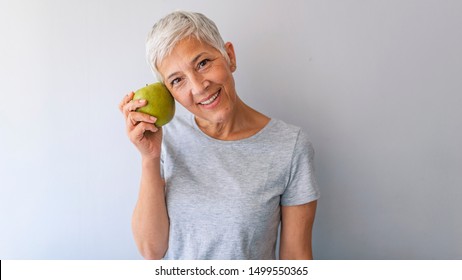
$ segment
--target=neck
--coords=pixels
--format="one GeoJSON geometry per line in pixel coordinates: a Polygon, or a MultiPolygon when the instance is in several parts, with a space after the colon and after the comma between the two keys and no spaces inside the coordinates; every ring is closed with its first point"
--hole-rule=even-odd
{"type": "Polygon", "coordinates": [[[196,118],[196,122],[199,128],[206,134],[213,138],[221,140],[237,140],[246,138],[252,136],[264,127],[269,122],[269,118],[251,108],[238,98],[237,103],[233,110],[226,119],[221,122],[215,123],[209,122],[196,118]]]}

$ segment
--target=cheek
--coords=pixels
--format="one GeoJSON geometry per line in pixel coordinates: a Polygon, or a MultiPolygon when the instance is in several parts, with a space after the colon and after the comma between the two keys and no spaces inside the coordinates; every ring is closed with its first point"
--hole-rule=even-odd
{"type": "Polygon", "coordinates": [[[235,94],[235,85],[233,75],[230,73],[225,73],[222,77],[223,85],[225,85],[227,89],[228,94],[235,94]]]}
{"type": "Polygon", "coordinates": [[[222,81],[224,82],[222,83],[227,83],[232,82],[233,79],[232,72],[228,71],[229,70],[225,67],[223,67],[223,69],[218,73],[217,74],[217,78],[222,81]]]}
{"type": "Polygon", "coordinates": [[[182,105],[182,106],[187,107],[191,106],[195,103],[194,102],[191,96],[185,93],[177,92],[173,92],[172,95],[176,101],[182,105]]]}

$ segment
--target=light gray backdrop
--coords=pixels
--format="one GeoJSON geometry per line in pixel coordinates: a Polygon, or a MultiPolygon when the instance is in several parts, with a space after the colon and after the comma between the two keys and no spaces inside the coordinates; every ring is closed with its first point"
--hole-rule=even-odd
{"type": "Polygon", "coordinates": [[[155,1],[144,0],[116,1],[0,0],[0,228],[0,259],[140,259],[131,235],[130,220],[137,194],[140,171],[139,156],[125,135],[123,119],[116,106],[125,94],[155,80],[144,60],[144,39],[152,24],[163,15],[178,8],[203,12],[215,21],[226,41],[234,42],[239,68],[235,76],[239,95],[251,105],[266,114],[303,127],[309,133],[316,150],[316,171],[322,192],[314,232],[314,252],[317,259],[462,259],[462,148],[462,2],[445,0],[341,1],[155,1]]]}

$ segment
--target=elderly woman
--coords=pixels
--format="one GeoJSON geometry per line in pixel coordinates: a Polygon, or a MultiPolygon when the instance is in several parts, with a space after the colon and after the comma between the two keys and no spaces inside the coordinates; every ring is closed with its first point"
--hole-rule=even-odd
{"type": "Polygon", "coordinates": [[[149,259],[276,259],[278,228],[280,224],[279,259],[312,259],[311,243],[312,229],[319,192],[313,173],[313,149],[305,133],[299,128],[267,116],[246,105],[237,95],[233,74],[236,70],[236,57],[232,42],[224,43],[215,24],[201,13],[173,12],[155,24],[147,40],[147,58],[158,79],[166,85],[177,102],[184,106],[191,114],[184,116],[177,115],[167,126],[159,128],[154,125],[155,118],[134,110],[146,105],[146,101],[132,101],[133,93],[126,96],[120,104],[120,109],[124,114],[128,136],[141,154],[142,170],[139,197],[134,211],[132,224],[135,241],[143,257],[149,259]]]}

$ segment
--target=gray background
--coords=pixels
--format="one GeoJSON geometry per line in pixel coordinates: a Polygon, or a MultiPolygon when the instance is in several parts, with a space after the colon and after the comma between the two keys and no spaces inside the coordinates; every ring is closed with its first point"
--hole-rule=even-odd
{"type": "Polygon", "coordinates": [[[314,254],[317,259],[462,259],[462,174],[462,74],[462,1],[353,1],[152,1],[144,0],[116,1],[0,0],[0,134],[0,259],[140,259],[132,239],[130,220],[137,194],[140,171],[139,156],[125,134],[123,120],[117,106],[123,95],[155,80],[144,60],[144,39],[152,24],[163,15],[178,8],[203,12],[217,23],[225,40],[234,42],[239,66],[235,76],[239,94],[247,103],[266,114],[303,127],[310,135],[316,151],[316,172],[322,192],[314,232],[314,254]]]}

